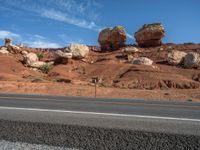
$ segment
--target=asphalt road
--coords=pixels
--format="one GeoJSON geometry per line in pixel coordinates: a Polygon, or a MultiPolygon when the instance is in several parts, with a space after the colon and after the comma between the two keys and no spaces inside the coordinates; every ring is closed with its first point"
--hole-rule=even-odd
{"type": "Polygon", "coordinates": [[[91,97],[71,97],[35,95],[7,94],[0,94],[0,119],[4,120],[23,121],[33,122],[54,123],[60,124],[81,125],[85,126],[98,127],[126,129],[168,133],[173,133],[193,135],[200,135],[200,103],[186,102],[172,102],[150,101],[139,100],[123,99],[89,98],[91,97]]]}
{"type": "Polygon", "coordinates": [[[39,149],[47,149],[53,146],[53,149],[57,149],[61,148],[68,149],[68,148],[84,150],[144,150],[149,149],[153,150],[162,149],[169,150],[173,149],[180,150],[186,149],[195,150],[200,150],[200,103],[186,102],[170,102],[152,101],[121,99],[115,99],[80,97],[64,97],[37,95],[0,94],[0,142],[2,141],[3,147],[16,148],[27,147],[31,148],[36,147],[39,149]]]}

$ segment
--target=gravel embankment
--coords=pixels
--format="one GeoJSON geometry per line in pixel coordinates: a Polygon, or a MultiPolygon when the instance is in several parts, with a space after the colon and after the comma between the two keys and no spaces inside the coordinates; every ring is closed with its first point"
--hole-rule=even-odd
{"type": "Polygon", "coordinates": [[[91,127],[83,126],[55,124],[45,123],[38,123],[28,122],[12,121],[0,120],[0,139],[3,140],[15,142],[21,142],[37,144],[42,145],[49,145],[59,147],[74,148],[84,150],[145,150],[149,149],[154,150],[173,150],[171,149],[180,150],[200,150],[200,136],[186,135],[172,134],[151,132],[141,131],[128,130],[124,129],[114,129],[91,127]]]}
{"type": "Polygon", "coordinates": [[[59,147],[45,145],[33,144],[18,142],[11,142],[3,140],[1,140],[0,143],[0,150],[77,150],[79,149],[74,149],[59,147]]]}

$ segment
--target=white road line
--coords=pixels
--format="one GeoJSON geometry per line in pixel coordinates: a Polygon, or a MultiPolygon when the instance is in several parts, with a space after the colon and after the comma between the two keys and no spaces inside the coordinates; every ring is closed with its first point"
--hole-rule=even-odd
{"type": "Polygon", "coordinates": [[[104,113],[92,112],[76,111],[59,110],[47,109],[28,108],[9,107],[0,107],[0,109],[9,110],[15,110],[32,111],[47,112],[64,113],[80,114],[93,115],[98,115],[107,116],[124,117],[132,117],[139,118],[156,119],[170,120],[187,121],[200,122],[200,119],[196,119],[182,118],[167,117],[153,116],[137,115],[122,114],[112,113],[104,113]]]}

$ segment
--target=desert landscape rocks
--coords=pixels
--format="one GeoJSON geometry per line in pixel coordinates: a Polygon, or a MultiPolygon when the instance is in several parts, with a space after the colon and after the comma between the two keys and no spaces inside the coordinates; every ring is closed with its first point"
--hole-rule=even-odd
{"type": "Polygon", "coordinates": [[[68,61],[68,59],[71,59],[73,55],[71,54],[73,53],[65,52],[64,52],[60,50],[56,50],[54,53],[54,59],[56,64],[63,63],[61,64],[66,64],[68,61]]]}
{"type": "Polygon", "coordinates": [[[153,63],[154,62],[150,59],[145,57],[139,57],[137,58],[133,58],[132,63],[132,64],[145,65],[152,65],[153,63]]]}
{"type": "Polygon", "coordinates": [[[136,41],[140,47],[147,47],[160,46],[162,43],[162,39],[165,35],[165,30],[162,24],[158,23],[153,23],[155,24],[147,24],[143,25],[143,27],[136,32],[135,32],[134,36],[136,40],[136,41]]]}
{"type": "Polygon", "coordinates": [[[10,53],[19,53],[20,51],[20,47],[17,46],[12,44],[12,39],[8,38],[5,38],[4,41],[4,45],[10,53]]]}
{"type": "Polygon", "coordinates": [[[8,38],[6,38],[5,37],[4,42],[5,47],[13,45],[12,44],[12,39],[8,38]]]}
{"type": "Polygon", "coordinates": [[[40,68],[45,65],[46,65],[46,63],[41,61],[35,61],[37,62],[33,62],[31,65],[30,63],[30,67],[36,68],[40,68]]]}
{"type": "Polygon", "coordinates": [[[34,53],[29,53],[25,55],[24,56],[24,60],[25,64],[27,64],[29,66],[34,63],[38,61],[38,58],[36,54],[34,53]]]}
{"type": "Polygon", "coordinates": [[[185,56],[184,61],[184,67],[187,68],[192,68],[199,67],[200,65],[200,55],[198,53],[192,52],[190,52],[185,56]]]}
{"type": "Polygon", "coordinates": [[[139,49],[135,47],[127,47],[123,49],[123,52],[127,54],[130,54],[134,53],[139,52],[139,49]]]}
{"type": "Polygon", "coordinates": [[[29,53],[26,51],[21,51],[22,56],[23,55],[27,55],[29,53]]]}
{"type": "Polygon", "coordinates": [[[102,30],[99,34],[98,41],[101,47],[102,52],[104,50],[117,50],[119,48],[124,46],[126,41],[126,32],[124,28],[125,27],[119,26],[117,26],[113,28],[107,28],[102,30]]]}
{"type": "Polygon", "coordinates": [[[1,47],[0,49],[0,53],[5,54],[9,54],[9,52],[6,47],[1,47]]]}
{"type": "Polygon", "coordinates": [[[66,48],[66,50],[67,52],[72,54],[72,58],[79,59],[85,58],[85,57],[89,55],[89,47],[85,45],[81,44],[70,44],[69,47],[66,48]]]}
{"type": "Polygon", "coordinates": [[[69,59],[71,59],[73,55],[71,54],[73,53],[66,53],[60,50],[56,50],[58,51],[54,51],[56,52],[54,53],[56,57],[57,57],[60,58],[58,57],[69,59]]]}
{"type": "MultiPolygon", "coordinates": [[[[35,89],[42,93],[52,94],[49,89],[54,90],[54,93],[61,95],[68,94],[69,93],[62,89],[70,83],[69,91],[74,91],[75,96],[77,93],[77,89],[83,89],[84,96],[92,96],[86,92],[89,88],[93,90],[89,81],[92,77],[98,77],[102,81],[98,83],[101,88],[105,88],[105,93],[109,93],[107,88],[120,91],[125,88],[128,91],[122,95],[125,96],[132,97],[131,93],[139,90],[138,94],[134,95],[135,97],[148,98],[152,93],[161,94],[164,90],[173,91],[174,99],[180,98],[185,99],[189,99],[188,93],[194,98],[194,94],[199,101],[200,75],[200,70],[198,70],[200,61],[199,44],[178,44],[170,43],[162,44],[162,38],[165,34],[164,27],[160,24],[151,24],[143,26],[135,35],[138,45],[133,44],[125,45],[126,33],[123,27],[118,26],[114,28],[107,28],[101,31],[99,35],[99,42],[101,49],[97,46],[90,46],[79,44],[72,44],[67,47],[51,49],[53,48],[33,48],[25,46],[18,46],[12,45],[12,40],[5,40],[5,46],[0,47],[0,59],[0,81],[4,81],[2,85],[10,81],[25,83],[27,84],[26,91],[35,91],[30,89],[27,76],[31,76],[37,80],[36,88],[35,89]],[[38,90],[44,81],[51,84],[41,90],[38,90]],[[150,94],[146,97],[146,89],[151,90],[150,94]],[[180,94],[179,94],[183,89],[186,90],[180,94]],[[45,80],[38,80],[38,77],[43,79],[45,80]],[[57,60],[62,60],[58,64],[57,60]],[[58,88],[61,91],[58,93],[58,88]],[[15,49],[16,53],[12,50],[15,49]],[[8,53],[8,55],[2,55],[8,53]],[[140,94],[142,90],[143,94],[140,94]]],[[[23,86],[17,86],[10,83],[13,87],[13,92],[18,90],[20,91],[23,86]]],[[[163,95],[161,99],[172,99],[171,95],[163,95]]],[[[108,96],[121,96],[117,92],[113,92],[108,96]]],[[[10,86],[4,88],[6,92],[10,87],[10,86]]],[[[153,99],[154,97],[149,97],[153,99]]]]}
{"type": "Polygon", "coordinates": [[[198,74],[194,74],[192,78],[195,82],[196,81],[200,82],[200,73],[198,74]]]}
{"type": "Polygon", "coordinates": [[[179,64],[183,63],[184,59],[187,54],[188,53],[181,51],[173,50],[169,52],[168,53],[167,58],[168,64],[173,65],[181,65],[179,64]]]}
{"type": "Polygon", "coordinates": [[[37,54],[31,52],[27,54],[26,53],[23,55],[25,64],[30,67],[37,68],[39,68],[46,64],[46,62],[39,61],[37,54]]]}

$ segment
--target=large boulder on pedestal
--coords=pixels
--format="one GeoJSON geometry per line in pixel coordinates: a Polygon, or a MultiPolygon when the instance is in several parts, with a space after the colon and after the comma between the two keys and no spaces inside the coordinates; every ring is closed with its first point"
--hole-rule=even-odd
{"type": "Polygon", "coordinates": [[[126,41],[126,32],[124,28],[124,27],[121,26],[117,26],[113,28],[107,28],[102,30],[99,35],[98,41],[101,47],[102,52],[104,50],[115,50],[119,49],[119,48],[124,46],[126,41]]]}
{"type": "Polygon", "coordinates": [[[165,35],[165,30],[162,24],[158,23],[153,23],[155,24],[146,24],[134,34],[134,36],[136,40],[136,41],[140,47],[145,47],[160,46],[162,43],[162,39],[165,35]]]}

